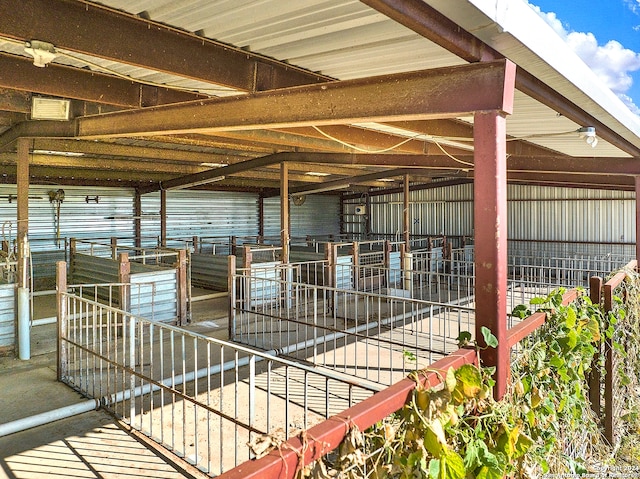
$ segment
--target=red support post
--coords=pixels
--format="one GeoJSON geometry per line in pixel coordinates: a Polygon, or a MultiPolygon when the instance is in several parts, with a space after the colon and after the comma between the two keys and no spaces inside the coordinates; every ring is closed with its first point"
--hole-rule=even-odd
{"type": "Polygon", "coordinates": [[[484,325],[495,335],[498,341],[498,348],[488,348],[482,351],[481,358],[485,366],[496,366],[494,396],[498,399],[505,395],[510,367],[510,350],[507,343],[506,301],[507,287],[507,179],[506,156],[506,117],[500,112],[477,112],[474,117],[474,158],[475,162],[474,175],[474,214],[476,281],[475,293],[476,299],[476,339],[481,347],[485,346],[481,330],[484,325]]]}

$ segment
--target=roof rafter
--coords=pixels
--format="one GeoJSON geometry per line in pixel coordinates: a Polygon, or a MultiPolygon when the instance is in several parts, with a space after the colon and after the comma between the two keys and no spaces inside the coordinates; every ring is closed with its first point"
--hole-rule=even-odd
{"type": "Polygon", "coordinates": [[[78,136],[90,138],[184,133],[201,131],[244,130],[298,126],[357,123],[361,121],[388,121],[455,117],[477,111],[498,111],[511,112],[513,99],[513,85],[508,85],[514,78],[515,65],[508,61],[473,64],[377,77],[278,90],[231,98],[202,100],[181,104],[77,118],[78,136]]]}
{"type": "Polygon", "coordinates": [[[218,84],[245,91],[251,92],[322,81],[328,78],[298,68],[189,33],[89,2],[70,0],[31,0],[27,2],[16,2],[12,0],[0,0],[0,34],[21,41],[36,39],[46,40],[59,48],[202,81],[218,84]],[[72,25],[74,28],[60,28],[61,25],[72,25]]]}

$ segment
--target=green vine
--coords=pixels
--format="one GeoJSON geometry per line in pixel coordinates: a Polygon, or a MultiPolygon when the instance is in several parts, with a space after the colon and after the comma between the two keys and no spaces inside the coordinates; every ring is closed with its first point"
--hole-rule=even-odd
{"type": "MultiPolygon", "coordinates": [[[[310,475],[317,477],[427,479],[496,479],[504,477],[536,477],[543,473],[587,473],[590,466],[588,458],[598,456],[599,438],[598,419],[592,411],[588,400],[586,379],[592,366],[597,344],[601,338],[604,322],[601,309],[584,296],[568,306],[561,305],[564,290],[560,289],[545,297],[532,300],[532,305],[549,313],[547,323],[520,343],[512,358],[512,386],[503,400],[495,401],[492,395],[493,369],[468,365],[448,370],[439,388],[427,389],[418,382],[410,400],[403,409],[363,432],[352,429],[336,454],[329,457],[323,467],[306,469],[310,475]]],[[[528,307],[520,306],[512,312],[515,317],[524,318],[530,315],[528,307]]],[[[496,343],[488,331],[482,331],[486,344],[495,348],[496,343]]],[[[469,336],[463,335],[460,339],[469,341],[469,336]]]]}

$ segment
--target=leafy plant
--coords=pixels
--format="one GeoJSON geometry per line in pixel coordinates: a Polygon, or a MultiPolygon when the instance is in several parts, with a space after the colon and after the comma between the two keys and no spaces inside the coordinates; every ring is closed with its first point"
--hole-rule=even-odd
{"type": "MultiPolygon", "coordinates": [[[[512,386],[504,400],[495,401],[492,394],[494,369],[467,365],[447,371],[440,387],[427,389],[418,381],[410,401],[399,411],[360,435],[361,453],[355,455],[350,445],[348,454],[338,454],[327,470],[346,478],[453,479],[495,479],[505,477],[530,477],[548,472],[579,473],[588,471],[583,461],[599,438],[597,419],[591,411],[586,392],[586,376],[592,365],[597,343],[602,336],[603,316],[599,307],[583,296],[569,306],[562,306],[563,289],[542,298],[533,299],[532,305],[548,313],[548,322],[519,345],[512,364],[512,386]]],[[[487,328],[481,331],[486,347],[497,347],[497,341],[487,328]]],[[[514,310],[514,317],[526,318],[530,313],[529,308],[522,306],[514,310]]],[[[458,339],[462,346],[471,344],[472,335],[463,333],[458,339]]],[[[349,444],[356,444],[351,437],[349,444]]]]}

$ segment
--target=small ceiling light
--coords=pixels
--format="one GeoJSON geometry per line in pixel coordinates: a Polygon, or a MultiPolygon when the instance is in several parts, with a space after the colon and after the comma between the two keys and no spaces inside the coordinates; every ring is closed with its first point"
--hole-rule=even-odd
{"type": "Polygon", "coordinates": [[[305,175],[312,176],[321,177],[325,177],[330,175],[329,173],[319,172],[310,171],[305,173],[307,174],[305,175]]]}
{"type": "Polygon", "coordinates": [[[70,100],[44,97],[37,97],[32,97],[31,114],[31,120],[68,120],[70,116],[70,100]]]}
{"type": "Polygon", "coordinates": [[[53,44],[47,42],[36,40],[32,40],[25,43],[24,51],[34,58],[34,65],[38,67],[44,67],[52,61],[57,55],[57,53],[53,44]]]}
{"type": "Polygon", "coordinates": [[[586,127],[582,127],[576,130],[580,137],[584,139],[587,144],[594,148],[598,145],[598,139],[596,135],[596,128],[592,126],[588,126],[586,127]]]}

